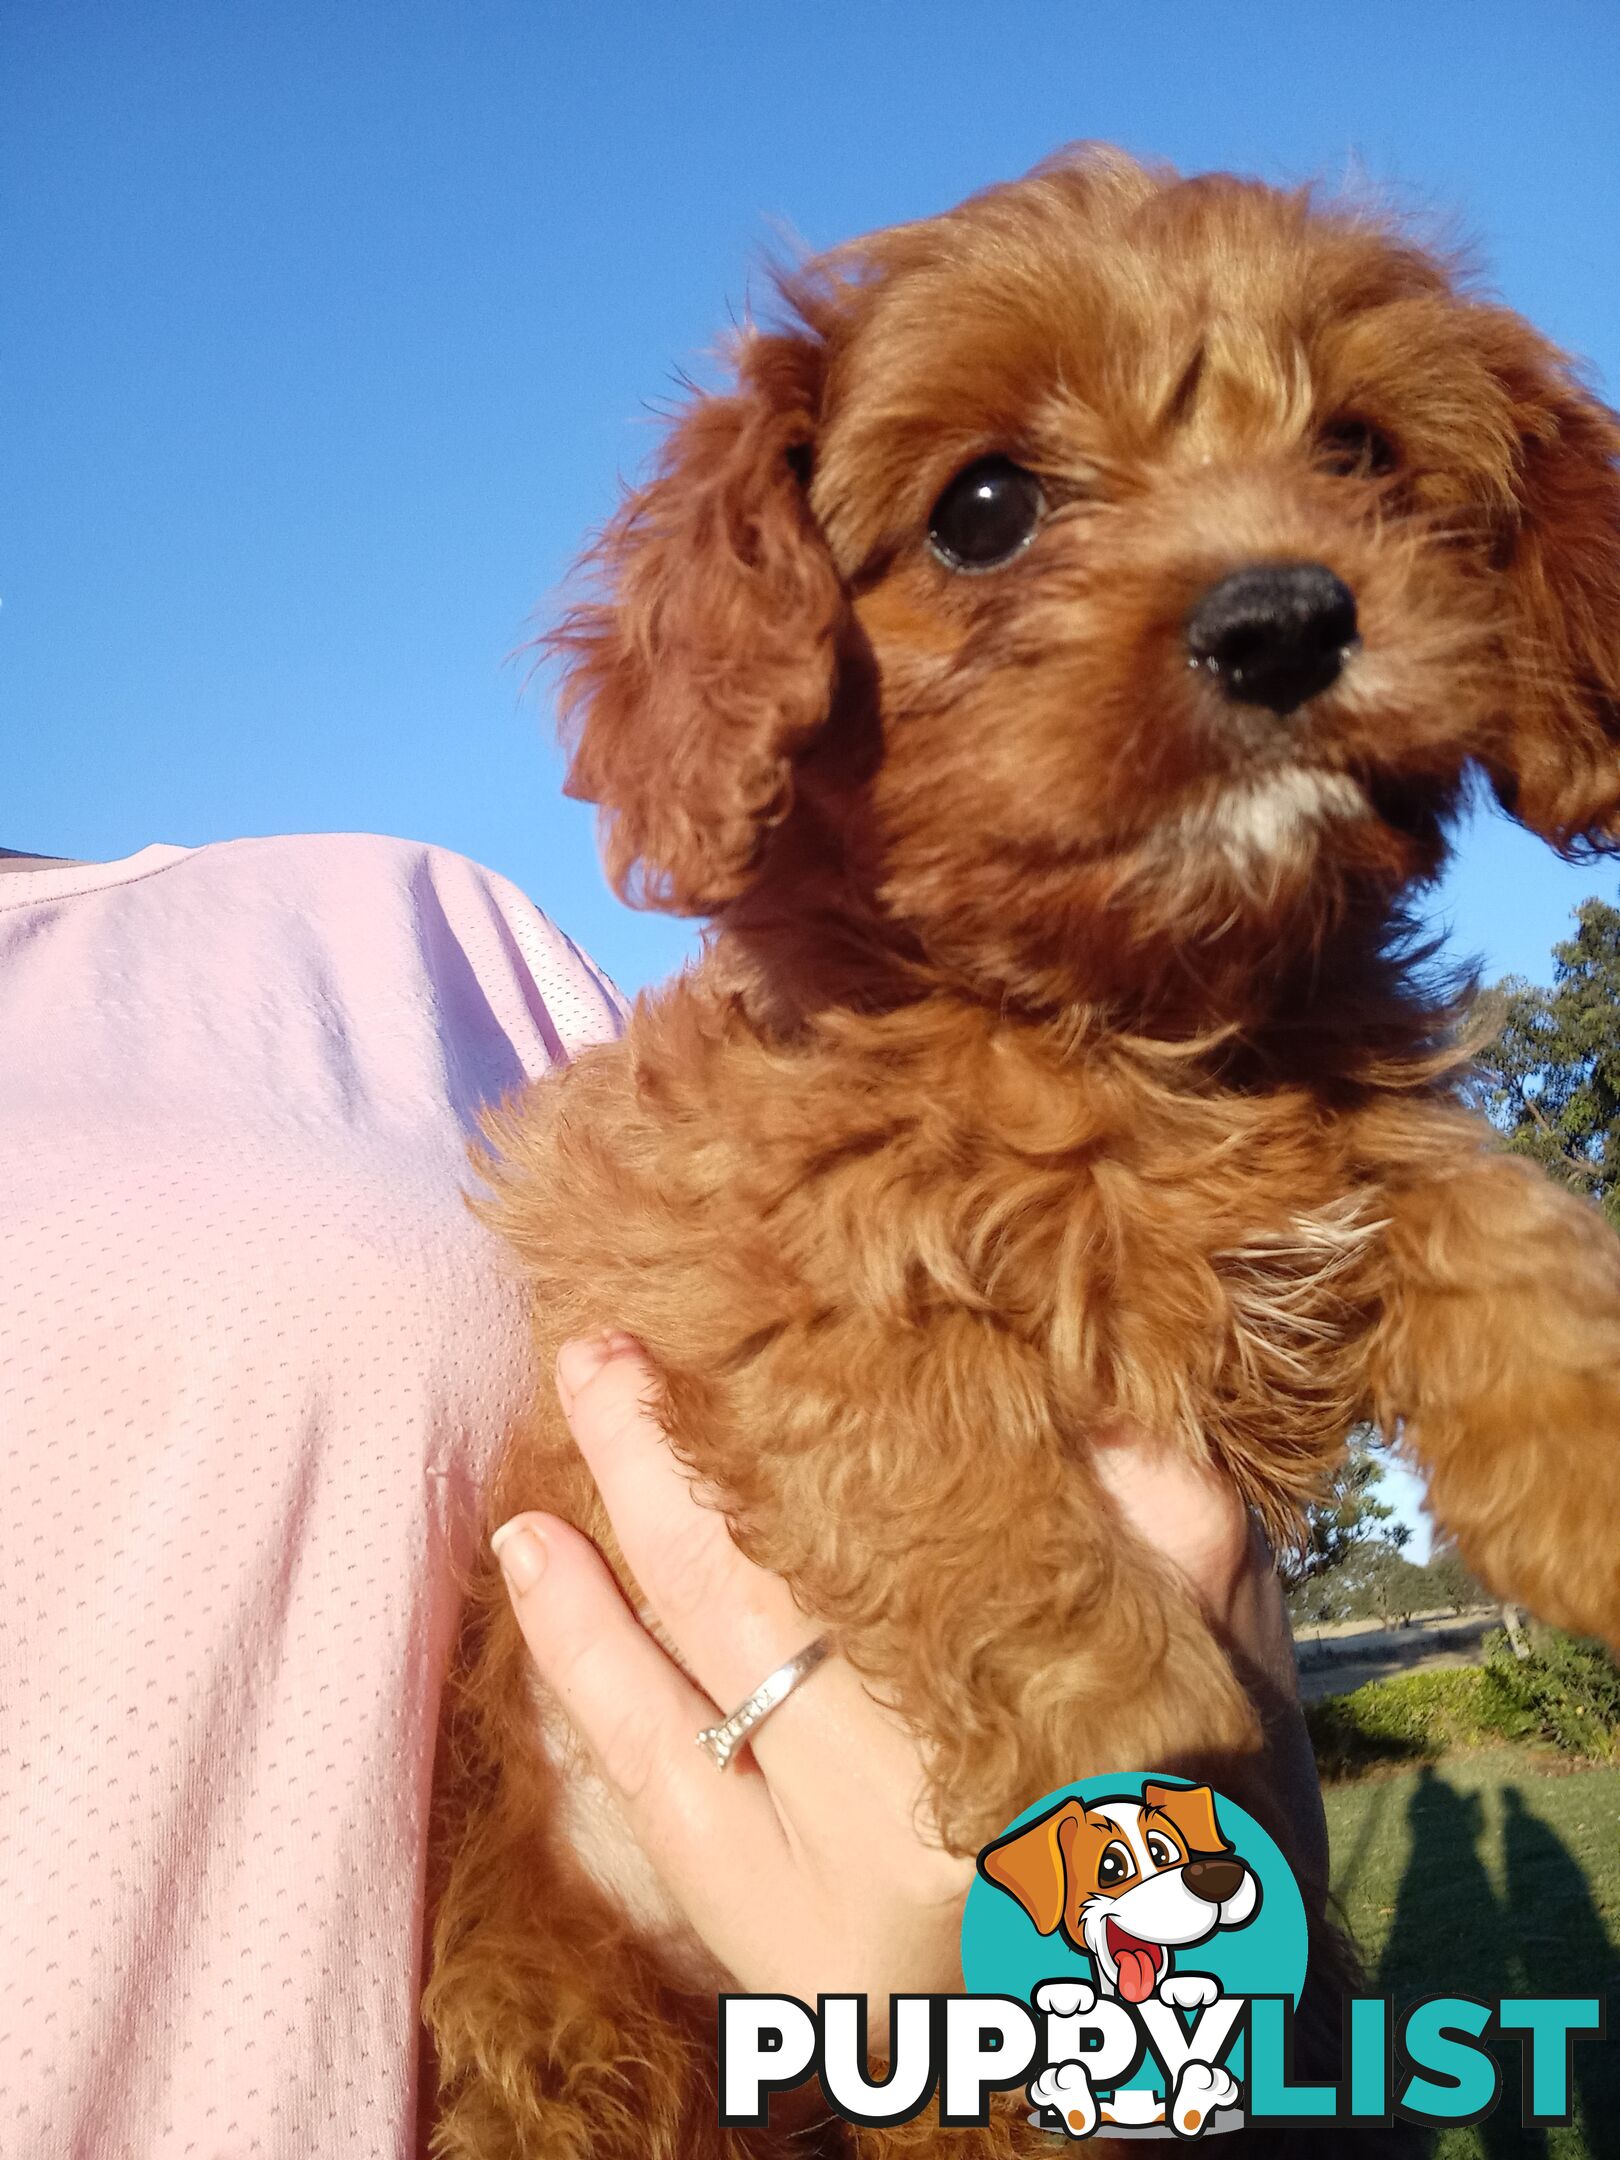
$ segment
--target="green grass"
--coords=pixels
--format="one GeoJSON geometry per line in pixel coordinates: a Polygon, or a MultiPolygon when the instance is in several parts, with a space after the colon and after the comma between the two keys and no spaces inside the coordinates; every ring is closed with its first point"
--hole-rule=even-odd
{"type": "Polygon", "coordinates": [[[1378,1990],[1399,2005],[1422,1994],[1443,1991],[1485,1995],[1610,1993],[1611,2038],[1581,2043],[1574,2060],[1582,2115],[1570,2130],[1520,2129],[1517,2077],[1510,2077],[1499,2113],[1476,2127],[1445,2133],[1435,2151],[1446,2160],[1507,2160],[1546,2155],[1548,2160],[1611,2160],[1620,2155],[1620,1767],[1582,1764],[1505,1744],[1327,1788],[1334,1887],[1378,1990]]]}

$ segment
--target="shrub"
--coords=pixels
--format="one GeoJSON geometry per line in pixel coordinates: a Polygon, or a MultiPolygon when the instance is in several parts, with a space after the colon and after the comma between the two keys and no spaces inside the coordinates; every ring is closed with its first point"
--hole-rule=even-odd
{"type": "Polygon", "coordinates": [[[1530,1658],[1519,1660],[1501,1631],[1486,1639],[1486,1660],[1481,1666],[1431,1669],[1369,1683],[1351,1693],[1306,1706],[1306,1718],[1321,1775],[1329,1779],[1351,1777],[1379,1765],[1434,1760],[1450,1751],[1502,1740],[1544,1740],[1566,1752],[1603,1761],[1620,1759],[1620,1670],[1601,1645],[1577,1640],[1552,1629],[1535,1629],[1530,1658]]]}
{"type": "Polygon", "coordinates": [[[1349,1694],[1307,1707],[1306,1718],[1323,1776],[1349,1776],[1382,1763],[1435,1759],[1452,1748],[1473,1745],[1503,1734],[1502,1718],[1509,1706],[1487,1696],[1480,1667],[1429,1669],[1367,1684],[1349,1694]]]}
{"type": "Polygon", "coordinates": [[[1523,1660],[1514,1655],[1505,1634],[1496,1633],[1486,1639],[1485,1676],[1501,1701],[1523,1720],[1524,1726],[1564,1752],[1606,1760],[1620,1758],[1620,1669],[1601,1644],[1569,1636],[1556,1629],[1535,1627],[1530,1636],[1531,1655],[1523,1660]]]}

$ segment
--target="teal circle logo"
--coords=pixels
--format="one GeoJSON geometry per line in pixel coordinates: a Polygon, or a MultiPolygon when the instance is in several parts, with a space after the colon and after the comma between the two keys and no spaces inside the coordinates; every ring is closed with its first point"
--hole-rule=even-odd
{"type": "MultiPolygon", "coordinates": [[[[1212,1997],[1289,1996],[1297,2007],[1306,1972],[1309,1939],[1303,1904],[1290,1867],[1276,1843],[1244,1809],[1209,1787],[1153,1772],[1092,1777],[1052,1792],[1024,1811],[981,1852],[963,1917],[962,1962],[966,1992],[1009,1996],[1041,2006],[1097,2001],[1123,2007],[1168,2006],[1181,2018],[1212,1997]]],[[[1124,2078],[1104,2120],[1126,2125],[1164,2120],[1163,2080],[1149,2054],[1124,2078]]],[[[1226,2127],[1242,2118],[1214,2119],[1237,2099],[1243,2072],[1241,2037],[1208,2083],[1209,2128],[1226,2127]]]]}

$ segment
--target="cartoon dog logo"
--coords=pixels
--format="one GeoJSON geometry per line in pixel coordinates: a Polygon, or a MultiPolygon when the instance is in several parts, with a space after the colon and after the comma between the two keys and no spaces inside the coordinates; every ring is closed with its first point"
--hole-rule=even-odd
{"type": "MultiPolygon", "coordinates": [[[[1102,1994],[1137,2006],[1156,1999],[1178,2010],[1202,2010],[1222,1993],[1215,1976],[1177,1968],[1177,1954],[1207,1941],[1219,1930],[1242,1927],[1260,1910],[1260,1883],[1220,1830],[1211,1789],[1144,1783],[1141,1793],[1065,1802],[985,1848],[977,1863],[985,1879],[1016,1900],[1042,1935],[1056,1934],[1091,1959],[1097,1986],[1075,1981],[1047,1983],[1033,1999],[1049,2016],[1085,2016],[1102,1994]]],[[[1074,2135],[1088,2135],[1098,2122],[1142,2127],[1164,2123],[1183,2136],[1201,2131],[1215,2111],[1238,2100],[1236,2080],[1219,2064],[1189,2058],[1178,2073],[1169,2108],[1152,2093],[1125,2087],[1098,2107],[1082,2060],[1053,2063],[1029,2087],[1032,2103],[1056,2111],[1074,2135]]]]}

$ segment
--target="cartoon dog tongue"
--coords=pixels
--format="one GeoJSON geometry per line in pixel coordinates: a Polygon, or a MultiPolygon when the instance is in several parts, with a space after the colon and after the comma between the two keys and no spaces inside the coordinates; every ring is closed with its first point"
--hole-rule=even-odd
{"type": "Polygon", "coordinates": [[[1155,1947],[1144,1944],[1112,1925],[1110,1929],[1110,1947],[1117,1966],[1119,1991],[1126,2001],[1135,2004],[1148,2000],[1153,1992],[1160,1954],[1155,1947]]]}

